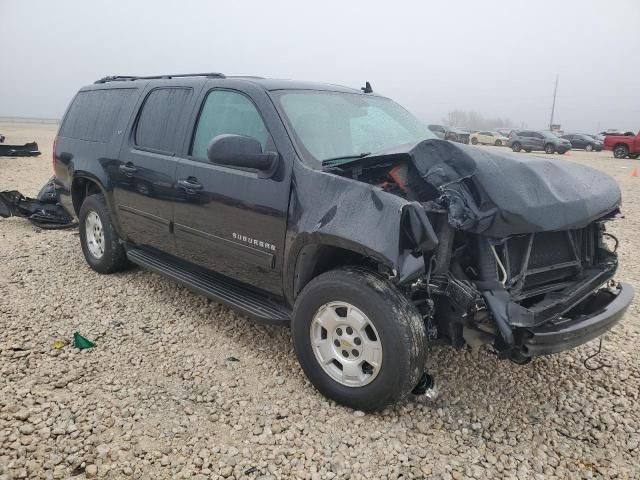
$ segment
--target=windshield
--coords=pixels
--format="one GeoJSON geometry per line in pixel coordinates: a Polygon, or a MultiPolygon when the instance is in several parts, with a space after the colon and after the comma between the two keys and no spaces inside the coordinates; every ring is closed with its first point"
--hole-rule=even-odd
{"type": "Polygon", "coordinates": [[[305,150],[305,154],[318,161],[333,161],[346,160],[387,149],[395,146],[437,137],[424,125],[403,108],[391,100],[375,96],[336,92],[300,90],[282,90],[274,93],[296,138],[298,144],[305,150]]]}

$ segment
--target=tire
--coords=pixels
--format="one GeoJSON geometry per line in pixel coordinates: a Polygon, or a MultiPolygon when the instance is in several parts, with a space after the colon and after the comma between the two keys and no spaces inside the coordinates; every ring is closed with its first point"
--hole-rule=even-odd
{"type": "Polygon", "coordinates": [[[553,154],[555,151],[555,147],[553,144],[549,143],[545,145],[544,150],[546,154],[553,154]]]}
{"type": "Polygon", "coordinates": [[[531,153],[532,150],[530,149],[525,149],[526,154],[527,153],[531,153]]]}
{"type": "Polygon", "coordinates": [[[81,247],[86,260],[90,267],[97,272],[107,274],[123,270],[128,264],[125,250],[112,224],[109,209],[102,194],[96,194],[86,197],[81,207],[79,215],[79,224],[81,247]]]}
{"type": "Polygon", "coordinates": [[[496,140],[495,142],[495,146],[502,146],[502,141],[500,140],[496,140]]]}
{"type": "Polygon", "coordinates": [[[477,138],[473,137],[471,139],[471,144],[473,145],[477,145],[478,143],[478,142],[477,138]]]}
{"type": "Polygon", "coordinates": [[[367,411],[379,410],[407,396],[418,383],[423,372],[426,359],[427,341],[423,320],[414,305],[389,282],[376,274],[358,268],[346,268],[327,272],[313,279],[302,291],[295,303],[292,325],[292,334],[295,351],[300,364],[308,379],[323,395],[351,408],[367,411]],[[349,366],[353,376],[344,377],[345,366],[349,366]],[[371,358],[372,364],[367,363],[363,358],[371,358]],[[346,315],[349,306],[351,314],[346,315]],[[350,324],[356,328],[349,329],[350,324]]]}
{"type": "Polygon", "coordinates": [[[638,159],[640,156],[640,154],[629,154],[629,158],[632,159],[638,159]]]}
{"type": "Polygon", "coordinates": [[[585,148],[585,151],[590,152],[594,150],[594,148],[592,144],[588,144],[585,148]]]}
{"type": "Polygon", "coordinates": [[[616,145],[614,148],[613,153],[615,158],[620,159],[624,159],[629,153],[628,147],[626,145],[622,144],[623,145],[616,145]]]}
{"type": "Polygon", "coordinates": [[[561,155],[565,154],[568,151],[566,150],[558,150],[557,153],[561,155]]]}
{"type": "Polygon", "coordinates": [[[520,143],[519,142],[515,142],[512,144],[512,148],[513,152],[520,152],[522,149],[522,147],[520,143]]]}

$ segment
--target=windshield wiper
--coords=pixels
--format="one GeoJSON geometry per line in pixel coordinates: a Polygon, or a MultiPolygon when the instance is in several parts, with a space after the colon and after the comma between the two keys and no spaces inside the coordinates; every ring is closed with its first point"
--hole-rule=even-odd
{"type": "Polygon", "coordinates": [[[339,157],[334,157],[322,160],[322,166],[336,166],[351,161],[351,160],[363,158],[371,154],[371,152],[365,152],[360,154],[337,156],[339,157]]]}

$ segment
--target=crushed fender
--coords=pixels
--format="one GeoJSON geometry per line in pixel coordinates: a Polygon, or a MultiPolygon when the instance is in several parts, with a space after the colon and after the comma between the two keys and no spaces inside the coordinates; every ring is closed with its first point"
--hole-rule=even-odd
{"type": "Polygon", "coordinates": [[[32,198],[26,197],[18,191],[4,191],[0,192],[0,217],[8,218],[13,216],[26,218],[32,223],[42,229],[57,229],[73,227],[75,224],[72,218],[62,206],[59,202],[58,193],[52,177],[40,191],[37,198],[32,198]]]}
{"type": "Polygon", "coordinates": [[[41,155],[37,142],[30,142],[23,145],[18,145],[0,144],[0,156],[14,157],[33,156],[37,156],[41,155]]]}

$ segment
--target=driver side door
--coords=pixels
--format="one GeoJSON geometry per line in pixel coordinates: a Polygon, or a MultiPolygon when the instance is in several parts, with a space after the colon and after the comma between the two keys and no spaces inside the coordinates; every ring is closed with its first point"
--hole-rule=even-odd
{"type": "Polygon", "coordinates": [[[223,134],[234,134],[252,137],[259,141],[263,151],[278,151],[261,113],[252,99],[245,93],[230,89],[214,88],[204,92],[200,101],[200,110],[192,135],[188,151],[178,163],[176,178],[182,201],[175,204],[174,227],[178,256],[191,263],[277,294],[282,293],[281,269],[290,185],[290,175],[281,163],[279,170],[271,178],[259,178],[258,173],[249,169],[210,163],[207,157],[207,146],[214,137],[223,134]]]}

